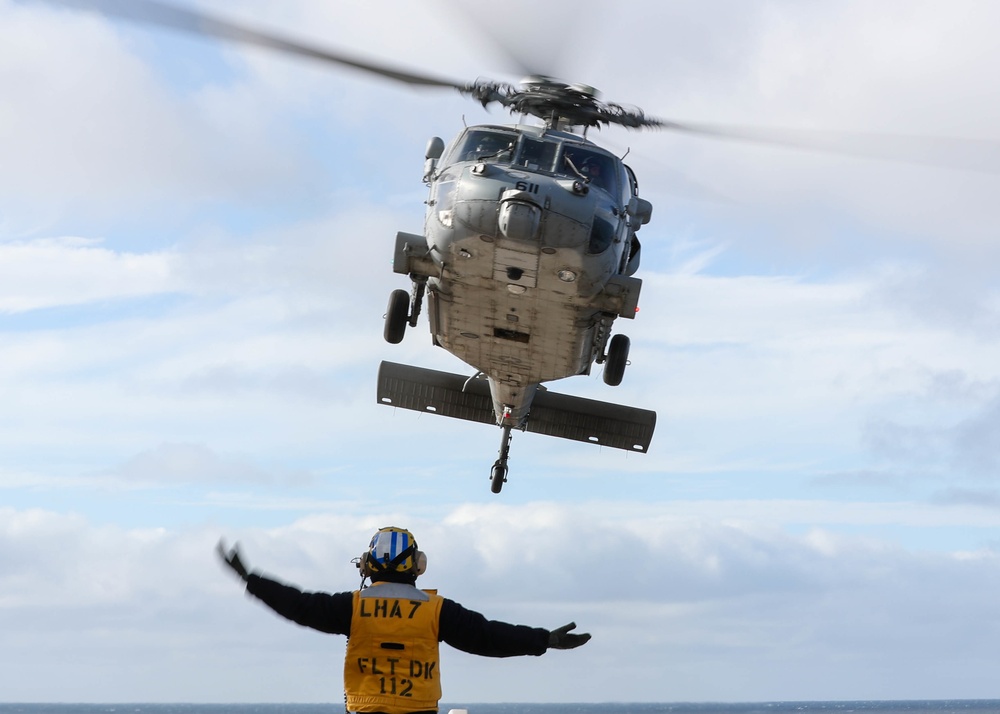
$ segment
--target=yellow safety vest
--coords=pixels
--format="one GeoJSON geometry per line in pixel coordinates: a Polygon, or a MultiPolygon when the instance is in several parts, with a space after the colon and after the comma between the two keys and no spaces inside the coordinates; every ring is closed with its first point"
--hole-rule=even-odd
{"type": "Polygon", "coordinates": [[[436,711],[441,697],[438,638],[440,613],[443,599],[432,590],[422,591],[410,586],[390,583],[375,583],[368,589],[355,592],[353,598],[353,612],[344,668],[344,679],[348,710],[355,712],[383,712],[387,714],[403,714],[422,711],[436,711]]]}

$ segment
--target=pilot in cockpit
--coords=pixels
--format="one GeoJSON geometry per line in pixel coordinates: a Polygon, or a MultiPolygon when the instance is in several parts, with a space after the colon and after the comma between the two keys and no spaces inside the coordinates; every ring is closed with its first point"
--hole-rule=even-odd
{"type": "Polygon", "coordinates": [[[489,133],[485,133],[480,135],[473,149],[464,156],[464,160],[474,160],[486,158],[491,158],[510,148],[511,142],[511,138],[503,134],[489,133]]]}
{"type": "Polygon", "coordinates": [[[609,165],[607,158],[594,152],[576,147],[567,147],[564,157],[565,164],[568,172],[577,177],[585,180],[590,184],[608,191],[614,182],[613,174],[609,165]]]}
{"type": "Polygon", "coordinates": [[[589,183],[608,191],[610,184],[610,175],[606,175],[604,162],[601,157],[593,156],[584,160],[580,168],[580,173],[584,175],[589,183]]]}
{"type": "Polygon", "coordinates": [[[585,175],[591,182],[601,186],[601,166],[596,158],[591,157],[584,161],[581,167],[581,173],[585,175]]]}

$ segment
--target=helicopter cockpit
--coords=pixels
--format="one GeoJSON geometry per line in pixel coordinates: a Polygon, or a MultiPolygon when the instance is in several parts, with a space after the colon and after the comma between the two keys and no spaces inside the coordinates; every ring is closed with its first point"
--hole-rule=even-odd
{"type": "Polygon", "coordinates": [[[617,179],[616,162],[608,155],[595,151],[583,146],[566,144],[562,157],[562,173],[570,175],[582,176],[589,184],[603,189],[612,195],[616,195],[617,179]]]}
{"type": "Polygon", "coordinates": [[[493,163],[509,163],[518,138],[517,133],[510,131],[500,131],[489,129],[474,129],[466,132],[459,143],[446,159],[446,164],[461,161],[485,161],[493,163]]]}
{"type": "Polygon", "coordinates": [[[550,135],[532,136],[526,133],[496,128],[477,127],[467,130],[444,159],[444,165],[464,161],[475,161],[504,164],[521,167],[530,171],[584,180],[592,186],[602,189],[614,198],[620,196],[618,162],[613,156],[589,146],[564,140],[550,135]]]}

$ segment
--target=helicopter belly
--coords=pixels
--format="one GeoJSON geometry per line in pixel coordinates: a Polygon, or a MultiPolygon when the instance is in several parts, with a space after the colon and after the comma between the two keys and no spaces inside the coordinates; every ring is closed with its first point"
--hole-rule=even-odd
{"type": "Polygon", "coordinates": [[[431,289],[429,296],[435,319],[435,336],[437,343],[467,363],[503,384],[515,387],[549,381],[586,372],[590,365],[594,331],[591,317],[563,309],[561,315],[545,315],[539,320],[537,307],[528,301],[496,300],[485,301],[457,287],[447,295],[431,289]]]}
{"type": "Polygon", "coordinates": [[[502,384],[520,386],[558,379],[587,372],[593,359],[596,335],[602,312],[587,300],[581,298],[568,286],[552,284],[562,282],[543,269],[540,255],[498,241],[491,245],[489,272],[484,268],[447,279],[430,281],[430,309],[436,342],[475,368],[489,375],[502,384]]]}

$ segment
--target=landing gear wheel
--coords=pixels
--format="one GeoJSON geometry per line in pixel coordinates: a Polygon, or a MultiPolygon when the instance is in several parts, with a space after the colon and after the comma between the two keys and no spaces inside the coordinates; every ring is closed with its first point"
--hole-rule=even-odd
{"type": "Polygon", "coordinates": [[[618,334],[611,339],[603,372],[603,381],[610,386],[618,386],[622,381],[625,369],[628,363],[628,357],[630,346],[630,340],[626,335],[618,334]]]}
{"type": "Polygon", "coordinates": [[[494,464],[491,471],[491,491],[496,494],[500,494],[503,484],[507,481],[509,450],[512,437],[512,427],[509,425],[503,425],[501,443],[497,459],[494,464]]]}
{"type": "Polygon", "coordinates": [[[397,289],[391,293],[385,318],[384,331],[384,339],[391,344],[398,344],[403,338],[409,317],[410,296],[405,290],[397,289]]]}
{"type": "Polygon", "coordinates": [[[508,468],[505,464],[501,464],[499,460],[492,466],[491,477],[491,491],[496,494],[500,493],[503,485],[506,481],[506,477],[508,468]]]}

